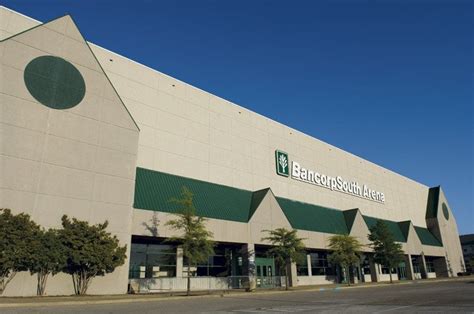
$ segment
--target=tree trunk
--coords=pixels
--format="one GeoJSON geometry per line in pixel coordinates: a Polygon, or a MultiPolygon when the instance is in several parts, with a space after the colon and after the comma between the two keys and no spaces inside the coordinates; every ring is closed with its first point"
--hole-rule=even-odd
{"type": "Polygon", "coordinates": [[[76,273],[72,274],[73,286],[74,286],[75,294],[78,295],[85,295],[87,292],[87,290],[91,280],[95,277],[95,274],[89,274],[89,275],[84,271],[79,271],[79,273],[76,273]]]}
{"type": "Polygon", "coordinates": [[[390,283],[392,284],[393,283],[392,276],[392,269],[389,268],[390,283]]]}
{"type": "Polygon", "coordinates": [[[48,272],[41,271],[37,273],[37,295],[39,296],[43,296],[45,292],[46,284],[49,274],[48,272]]]}
{"type": "Polygon", "coordinates": [[[350,278],[350,266],[346,266],[345,268],[346,276],[347,285],[349,286],[351,285],[350,278]]]}
{"type": "Polygon", "coordinates": [[[86,274],[84,274],[82,279],[81,280],[81,288],[80,293],[81,295],[85,295],[87,291],[88,285],[88,279],[86,274]]]}
{"type": "Polygon", "coordinates": [[[16,273],[16,271],[12,271],[5,276],[0,278],[0,295],[2,295],[6,287],[11,280],[15,277],[16,273]]]}
{"type": "Polygon", "coordinates": [[[77,281],[78,281],[76,277],[77,277],[77,274],[73,274],[75,273],[71,274],[72,279],[73,283],[74,292],[77,296],[79,294],[78,291],[78,285],[77,281]]]}
{"type": "Polygon", "coordinates": [[[185,295],[189,296],[190,295],[191,287],[191,276],[190,278],[191,274],[191,270],[190,272],[191,267],[190,263],[188,263],[187,268],[188,268],[187,285],[187,294],[185,295]]]}
{"type": "Polygon", "coordinates": [[[288,272],[290,265],[289,267],[288,262],[285,267],[285,290],[289,290],[289,279],[288,275],[289,271],[288,272]]]}

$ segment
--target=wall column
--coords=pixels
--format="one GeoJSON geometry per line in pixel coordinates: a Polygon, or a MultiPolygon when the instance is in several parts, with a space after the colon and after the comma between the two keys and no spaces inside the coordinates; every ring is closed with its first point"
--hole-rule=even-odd
{"type": "Polygon", "coordinates": [[[354,282],[355,284],[364,282],[364,279],[361,268],[361,267],[360,263],[359,265],[355,266],[354,273],[354,282]]]}
{"type": "Polygon", "coordinates": [[[309,254],[306,255],[307,262],[308,272],[308,276],[312,276],[312,270],[311,259],[311,255],[309,254]]]}
{"type": "Polygon", "coordinates": [[[255,253],[255,245],[252,243],[242,245],[242,255],[243,265],[242,272],[244,277],[245,275],[248,279],[248,283],[246,286],[246,291],[252,291],[256,289],[256,276],[255,253]]]}
{"type": "Polygon", "coordinates": [[[404,256],[405,257],[406,271],[406,275],[408,280],[414,280],[415,278],[414,273],[413,266],[410,253],[404,256]]]}
{"type": "Polygon", "coordinates": [[[380,280],[380,278],[378,268],[378,264],[375,263],[373,258],[371,255],[369,258],[370,271],[371,275],[371,281],[374,282],[379,282],[380,280]]]}
{"type": "Polygon", "coordinates": [[[288,276],[289,274],[289,285],[290,287],[294,287],[298,286],[297,281],[297,267],[295,262],[292,262],[290,266],[290,270],[288,276]]]}
{"type": "Polygon", "coordinates": [[[422,252],[418,259],[418,264],[419,262],[420,268],[421,278],[423,279],[427,279],[428,277],[428,273],[426,264],[426,260],[423,252],[422,252]]]}
{"type": "Polygon", "coordinates": [[[176,249],[176,277],[178,278],[182,278],[183,276],[183,250],[181,246],[178,246],[176,249]]]}

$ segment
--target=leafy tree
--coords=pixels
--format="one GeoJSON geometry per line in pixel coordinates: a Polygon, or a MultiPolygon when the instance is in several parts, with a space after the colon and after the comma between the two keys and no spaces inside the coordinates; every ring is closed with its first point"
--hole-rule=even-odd
{"type": "Polygon", "coordinates": [[[328,258],[331,263],[340,265],[345,272],[347,280],[347,283],[350,287],[350,281],[349,274],[350,266],[357,266],[360,262],[361,256],[362,244],[355,237],[348,235],[334,235],[329,238],[329,244],[328,248],[333,251],[328,258]]]}
{"type": "Polygon", "coordinates": [[[28,270],[28,260],[30,260],[32,253],[30,249],[30,245],[39,230],[39,226],[31,220],[29,215],[22,213],[15,215],[12,214],[10,209],[0,209],[0,295],[3,293],[7,285],[15,276],[17,272],[28,270]]]}
{"type": "Polygon", "coordinates": [[[393,283],[392,276],[392,269],[398,266],[403,260],[404,254],[402,250],[402,246],[400,243],[396,242],[393,235],[389,229],[386,223],[378,219],[377,224],[370,228],[370,233],[368,237],[372,243],[371,245],[374,251],[374,261],[385,266],[389,268],[390,278],[390,283],[393,283]]]}
{"type": "Polygon", "coordinates": [[[291,272],[291,263],[301,261],[304,257],[305,248],[303,242],[304,239],[297,237],[297,229],[289,230],[285,228],[278,228],[274,230],[264,230],[262,231],[268,233],[267,237],[262,238],[262,241],[269,241],[274,246],[268,251],[268,255],[273,256],[278,265],[280,265],[280,271],[284,271],[285,276],[286,290],[288,290],[289,286],[288,274],[291,272]]]}
{"type": "Polygon", "coordinates": [[[87,222],[78,220],[73,217],[71,221],[65,214],[62,218],[62,224],[63,228],[59,232],[65,251],[67,257],[65,266],[63,271],[71,275],[73,282],[75,293],[79,295],[86,294],[88,288],[92,279],[98,276],[103,276],[114,271],[116,267],[124,264],[126,256],[126,246],[120,246],[118,238],[106,231],[108,224],[107,220],[101,224],[91,225],[87,222]]]}
{"type": "Polygon", "coordinates": [[[173,198],[170,201],[181,207],[178,210],[177,218],[169,221],[165,224],[173,229],[182,233],[182,236],[171,237],[168,241],[178,242],[182,244],[183,254],[186,260],[188,272],[187,281],[187,295],[190,295],[191,288],[190,283],[191,271],[191,267],[203,262],[207,262],[209,257],[214,254],[214,244],[212,240],[213,233],[206,229],[205,222],[208,220],[203,217],[196,215],[196,209],[193,203],[193,194],[188,188],[183,187],[180,199],[173,198]]]}
{"type": "Polygon", "coordinates": [[[28,269],[32,275],[37,274],[37,295],[44,295],[47,281],[50,274],[54,276],[64,268],[66,260],[65,250],[58,230],[51,229],[47,230],[38,230],[34,240],[32,241],[30,245],[32,253],[28,261],[28,269]]]}

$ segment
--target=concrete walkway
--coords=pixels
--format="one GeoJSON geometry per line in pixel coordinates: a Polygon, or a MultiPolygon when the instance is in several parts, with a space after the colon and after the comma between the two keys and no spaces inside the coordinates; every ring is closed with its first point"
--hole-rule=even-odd
{"type": "Polygon", "coordinates": [[[101,304],[147,302],[163,301],[195,298],[193,299],[246,295],[281,294],[285,294],[302,291],[322,291],[369,288],[416,284],[432,283],[439,282],[474,281],[474,276],[466,277],[430,279],[411,281],[397,281],[392,284],[388,282],[374,283],[364,283],[350,286],[337,284],[294,287],[289,290],[279,289],[259,289],[252,292],[246,292],[242,290],[208,291],[193,291],[191,296],[186,296],[182,293],[131,294],[117,295],[56,296],[30,297],[0,297],[0,308],[30,307],[62,305],[101,304]]]}

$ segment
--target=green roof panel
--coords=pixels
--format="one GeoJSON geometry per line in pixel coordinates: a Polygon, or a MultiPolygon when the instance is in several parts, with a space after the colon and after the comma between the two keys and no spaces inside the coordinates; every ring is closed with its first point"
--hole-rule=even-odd
{"type": "Polygon", "coordinates": [[[220,219],[241,222],[248,222],[252,199],[252,192],[226,186],[193,179],[137,167],[135,189],[134,208],[174,213],[178,212],[180,206],[170,201],[174,198],[179,198],[183,187],[187,187],[194,195],[194,204],[197,211],[197,215],[210,218],[220,219]]]}
{"type": "Polygon", "coordinates": [[[265,196],[270,189],[268,188],[253,192],[252,195],[251,203],[250,208],[248,219],[249,220],[253,215],[265,196]]]}
{"type": "Polygon", "coordinates": [[[377,218],[368,216],[363,216],[364,219],[369,229],[373,227],[377,222],[379,220],[383,221],[388,227],[394,237],[395,241],[399,242],[403,242],[405,243],[407,241],[400,228],[399,224],[396,222],[377,218]]]}
{"type": "Polygon", "coordinates": [[[303,230],[321,232],[335,234],[349,234],[348,230],[343,212],[339,210],[305,203],[291,200],[279,197],[276,198],[276,199],[293,228],[303,230]]]}
{"type": "Polygon", "coordinates": [[[411,221],[404,221],[402,222],[398,222],[398,224],[399,228],[403,235],[405,239],[408,239],[408,235],[410,227],[410,225],[411,221]]]}
{"type": "Polygon", "coordinates": [[[440,188],[438,185],[438,187],[434,187],[429,189],[427,207],[426,213],[426,217],[424,218],[436,218],[437,216],[439,198],[440,188]]]}
{"type": "Polygon", "coordinates": [[[343,213],[348,231],[350,233],[356,217],[358,209],[354,209],[350,210],[347,210],[343,211],[343,213]]]}
{"type": "Polygon", "coordinates": [[[422,244],[425,245],[435,246],[442,247],[442,243],[426,228],[415,226],[415,230],[422,244]]]}
{"type": "MultiPolygon", "coordinates": [[[[270,189],[268,188],[253,192],[208,182],[137,167],[136,172],[136,177],[134,201],[134,208],[173,213],[178,213],[179,206],[170,200],[180,198],[183,187],[187,187],[194,195],[194,203],[198,215],[209,218],[243,222],[248,222],[270,189]]],[[[357,209],[344,211],[301,202],[279,197],[275,198],[293,228],[303,230],[334,234],[349,234],[356,216],[357,209]]],[[[406,242],[410,222],[396,222],[368,216],[362,216],[369,229],[379,220],[384,220],[397,242],[406,242]]],[[[423,245],[442,246],[441,242],[427,229],[415,226],[415,230],[423,245]]],[[[429,196],[437,198],[433,193],[437,194],[435,189],[429,196]]]]}

